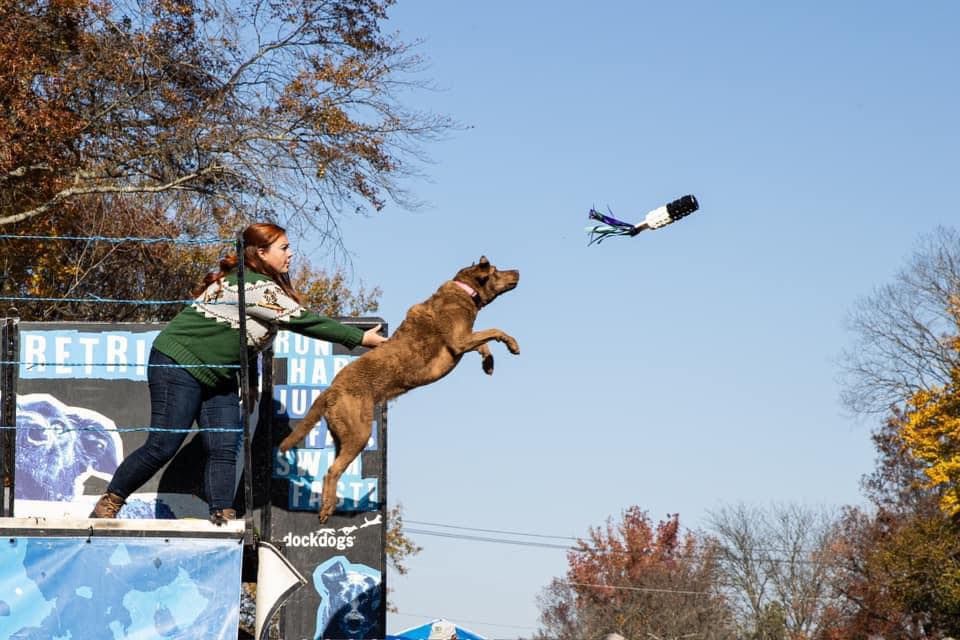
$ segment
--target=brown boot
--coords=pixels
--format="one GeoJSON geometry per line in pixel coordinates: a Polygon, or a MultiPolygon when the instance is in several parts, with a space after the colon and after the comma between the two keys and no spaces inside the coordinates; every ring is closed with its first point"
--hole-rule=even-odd
{"type": "Polygon", "coordinates": [[[94,508],[88,517],[95,518],[114,519],[124,504],[125,500],[119,496],[109,492],[105,492],[99,499],[94,508]]]}
{"type": "Polygon", "coordinates": [[[218,526],[224,525],[229,520],[235,520],[237,516],[236,510],[231,508],[225,508],[223,509],[216,510],[210,514],[210,521],[218,526]]]}

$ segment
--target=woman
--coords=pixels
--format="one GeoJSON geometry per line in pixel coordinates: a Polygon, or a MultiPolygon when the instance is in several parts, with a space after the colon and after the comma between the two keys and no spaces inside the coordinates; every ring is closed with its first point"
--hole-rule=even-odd
{"type": "MultiPolygon", "coordinates": [[[[151,400],[151,429],[144,444],[123,460],[89,517],[114,519],[127,498],[172,458],[188,435],[186,431],[196,420],[207,458],[203,479],[212,521],[219,524],[237,516],[232,506],[236,488],[236,464],[242,441],[237,366],[240,362],[237,256],[231,255],[221,260],[219,272],[208,274],[194,293],[195,301],[179,313],[156,337],[149,357],[148,378],[151,400]]],[[[267,222],[250,225],[243,233],[245,265],[246,346],[259,352],[270,345],[279,328],[327,341],[337,342],[351,349],[359,345],[374,348],[387,339],[379,334],[379,325],[365,332],[305,310],[287,275],[292,254],[285,229],[267,222]]]]}

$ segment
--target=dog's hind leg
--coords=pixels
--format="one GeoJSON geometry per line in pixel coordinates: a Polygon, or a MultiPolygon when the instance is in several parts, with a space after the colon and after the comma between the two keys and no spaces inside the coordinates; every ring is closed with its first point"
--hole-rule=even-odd
{"type": "Polygon", "coordinates": [[[322,502],[319,514],[320,523],[324,522],[334,513],[337,503],[337,487],[339,479],[347,468],[365,448],[371,436],[373,415],[373,401],[366,398],[340,398],[336,406],[331,408],[327,417],[327,423],[336,443],[336,456],[323,478],[322,502]]]}

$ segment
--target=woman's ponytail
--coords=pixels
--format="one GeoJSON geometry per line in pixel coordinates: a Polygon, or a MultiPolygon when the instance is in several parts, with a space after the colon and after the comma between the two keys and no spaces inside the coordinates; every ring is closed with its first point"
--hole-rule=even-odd
{"type": "Polygon", "coordinates": [[[191,294],[195,297],[199,296],[212,284],[221,280],[225,276],[237,267],[239,261],[236,255],[231,253],[220,259],[218,271],[212,271],[207,273],[201,282],[192,289],[191,294]]]}

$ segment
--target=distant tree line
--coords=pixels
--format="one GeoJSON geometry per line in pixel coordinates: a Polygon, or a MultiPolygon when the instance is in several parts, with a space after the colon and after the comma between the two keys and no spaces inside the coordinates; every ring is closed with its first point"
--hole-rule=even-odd
{"type": "Polygon", "coordinates": [[[677,514],[655,524],[639,506],[627,507],[617,520],[591,530],[568,555],[568,572],[545,588],[540,598],[541,624],[535,640],[581,640],[616,633],[628,639],[775,640],[932,640],[960,637],[960,234],[952,228],[939,228],[923,238],[914,255],[892,281],[855,304],[850,320],[857,341],[844,358],[844,402],[855,411],[880,418],[872,437],[877,453],[876,467],[862,482],[869,507],[848,506],[835,512],[820,508],[779,505],[761,508],[738,504],[710,514],[708,531],[682,532],[677,514]]]}

